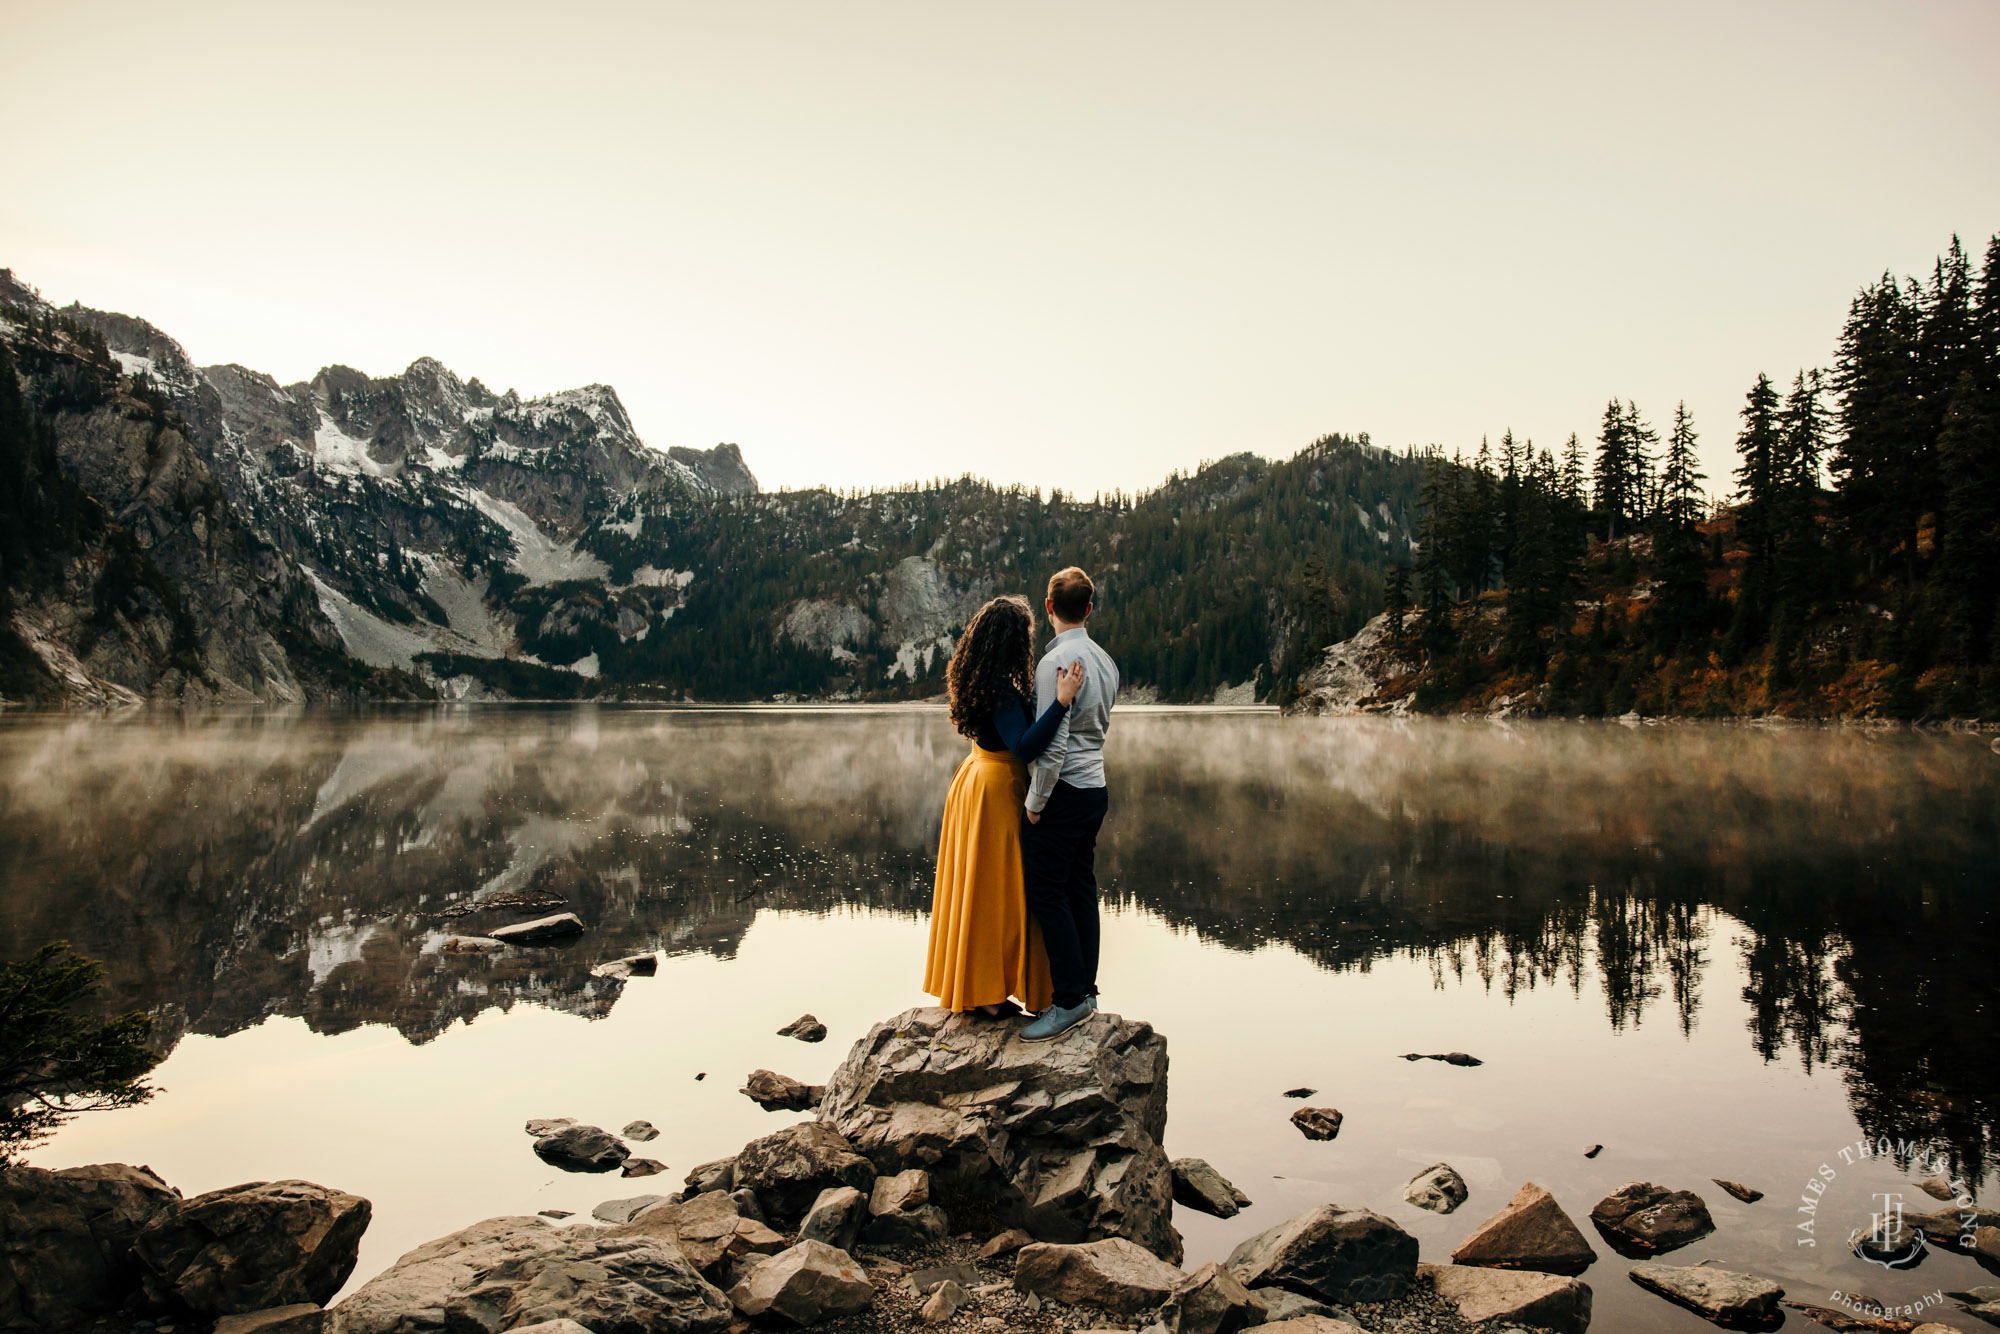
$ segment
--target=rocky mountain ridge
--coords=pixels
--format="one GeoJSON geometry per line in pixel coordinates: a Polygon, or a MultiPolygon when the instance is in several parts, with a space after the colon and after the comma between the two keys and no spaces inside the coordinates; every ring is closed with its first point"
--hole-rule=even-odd
{"type": "Polygon", "coordinates": [[[1383,570],[1410,557],[1418,475],[1415,460],[1334,435],[1281,462],[1231,455],[1142,495],[1080,498],[964,479],[867,493],[761,491],[736,445],[656,450],[640,439],[615,389],[599,384],[528,399],[461,377],[431,357],[379,379],[340,364],[290,386],[244,365],[197,366],[175,339],[143,319],[73,305],[57,311],[9,271],[0,271],[0,341],[24,376],[19,440],[43,439],[49,458],[32,471],[104,510],[114,544],[146,479],[189,475],[187,495],[149,519],[140,536],[177,553],[220,523],[242,554],[164,559],[126,581],[159,588],[149,649],[110,650],[90,626],[115,620],[97,589],[114,563],[103,551],[58,570],[33,551],[70,549],[80,520],[41,495],[39,538],[0,564],[13,604],[0,610],[0,700],[93,704],[147,700],[382,698],[882,699],[936,695],[959,627],[983,601],[1001,591],[1035,591],[1051,569],[1080,562],[1099,576],[1098,628],[1142,698],[1191,699],[1282,692],[1317,647],[1354,628],[1381,599],[1383,570]],[[255,624],[220,613],[261,588],[255,624]],[[143,421],[143,440],[117,423],[143,421]]]}

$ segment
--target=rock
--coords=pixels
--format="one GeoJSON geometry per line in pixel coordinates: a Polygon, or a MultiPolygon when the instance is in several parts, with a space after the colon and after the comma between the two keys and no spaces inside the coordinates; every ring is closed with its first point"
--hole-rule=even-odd
{"type": "Polygon", "coordinates": [[[1127,1238],[1115,1237],[1082,1244],[1033,1243],[1018,1253],[1013,1282],[1018,1291],[1072,1305],[1083,1305],[1128,1315],[1158,1307],[1187,1275],[1127,1238]]]}
{"type": "Polygon", "coordinates": [[[729,1191],[734,1189],[734,1177],[736,1160],[734,1156],[702,1164],[691,1170],[684,1179],[686,1188],[683,1196],[688,1197],[711,1191],[729,1191]]]}
{"type": "Polygon", "coordinates": [[[1763,1192],[1739,1183],[1714,1177],[1713,1182],[1737,1200],[1748,1203],[1753,1203],[1763,1198],[1763,1192]]]}
{"type": "Polygon", "coordinates": [[[598,1127],[571,1123],[537,1140],[532,1148],[537,1156],[551,1165],[570,1172],[607,1172],[619,1169],[629,1156],[629,1150],[615,1137],[598,1127]]]}
{"type": "Polygon", "coordinates": [[[531,1325],[514,1327],[508,1334],[594,1334],[594,1332],[575,1321],[566,1318],[539,1322],[531,1325]]]}
{"type": "Polygon", "coordinates": [[[1925,1179],[1915,1182],[1918,1188],[1937,1200],[1949,1202],[1955,1198],[1956,1192],[1949,1181],[1943,1175],[1934,1175],[1925,1179]]]}
{"type": "Polygon", "coordinates": [[[979,1248],[975,1258],[982,1260],[1013,1254],[1034,1241],[1033,1237],[1022,1229],[1014,1228],[1005,1230],[991,1238],[979,1248]]]}
{"type": "Polygon", "coordinates": [[[311,1303],[298,1303],[253,1312],[223,1316],[215,1323],[212,1334],[321,1334],[327,1314],[321,1306],[311,1303]]]}
{"type": "Polygon", "coordinates": [[[1414,1278],[1418,1253],[1418,1241],[1392,1221],[1372,1211],[1325,1205],[1278,1225],[1238,1245],[1228,1258],[1227,1265],[1249,1287],[1276,1285],[1327,1301],[1344,1303],[1388,1301],[1402,1296],[1414,1278]]]}
{"type": "Polygon", "coordinates": [[[577,1124],[574,1118],[531,1119],[525,1123],[526,1134],[538,1139],[545,1138],[577,1124]]]}
{"type": "Polygon", "coordinates": [[[1902,1218],[1907,1225],[1923,1233],[1930,1242],[1956,1250],[1962,1250],[1982,1228],[2000,1227],[2000,1211],[1978,1206],[1953,1206],[1928,1214],[1905,1213],[1902,1218]]]}
{"type": "Polygon", "coordinates": [[[454,936],[445,940],[439,948],[443,953],[458,954],[487,954],[496,953],[506,948],[506,942],[490,937],[454,936]]]}
{"type": "Polygon", "coordinates": [[[649,1142],[658,1137],[659,1131],[650,1122],[643,1120],[636,1120],[627,1124],[620,1133],[623,1138],[637,1142],[649,1142]]]}
{"type": "Polygon", "coordinates": [[[1315,1088],[1301,1086],[1287,1090],[1282,1096],[1293,1099],[1302,1099],[1313,1096],[1317,1092],[1315,1088]]]}
{"type": "Polygon", "coordinates": [[[1221,1218],[1234,1217],[1242,1208],[1251,1205],[1252,1201],[1205,1161],[1198,1158],[1179,1158],[1170,1163],[1175,1203],[1221,1218]]]}
{"type": "Polygon", "coordinates": [[[1046,1241],[1073,1243],[1120,1235],[1171,1261],[1181,1255],[1180,1238],[1171,1226],[1172,1176],[1160,1141],[1166,1125],[1166,1041],[1145,1024],[1096,1013],[1056,1044],[1026,1044],[1013,1040],[1026,1020],[990,1021],[922,1007],[875,1026],[855,1045],[831,1079],[819,1115],[886,1174],[920,1166],[930,1171],[932,1200],[965,1220],[1021,1228],[1046,1241]]]}
{"type": "Polygon", "coordinates": [[[1858,1257],[1894,1269],[1910,1268],[1921,1262],[1926,1253],[1926,1238],[1924,1232],[1913,1225],[1908,1216],[1893,1217],[1874,1229],[1857,1231],[1850,1241],[1852,1253],[1858,1257]]]}
{"type": "Polygon", "coordinates": [[[553,1227],[533,1217],[492,1218],[410,1251],[330,1311],[328,1334],[408,1334],[417,1330],[514,1330],[540,1322],[571,1320],[598,1334],[658,1329],[680,1334],[726,1334],[732,1319],[728,1298],[704,1279],[673,1240],[649,1234],[640,1226],[653,1210],[621,1228],[553,1227]]]}
{"type": "Polygon", "coordinates": [[[1360,1326],[1343,1319],[1311,1314],[1291,1317],[1281,1322],[1268,1322],[1259,1328],[1265,1334],[1367,1334],[1360,1326]]]}
{"type": "Polygon", "coordinates": [[[858,1237],[862,1226],[869,1218],[869,1197],[851,1187],[841,1186],[823,1190],[805,1215],[799,1230],[799,1240],[816,1240],[842,1251],[850,1250],[858,1237]]]}
{"type": "Polygon", "coordinates": [[[657,1194],[647,1194],[638,1196],[602,1202],[592,1210],[592,1217],[607,1224],[624,1224],[652,1205],[670,1202],[669,1197],[657,1194]]]}
{"type": "Polygon", "coordinates": [[[1557,1274],[1577,1274],[1595,1260],[1596,1254],[1574,1223],[1547,1192],[1532,1182],[1522,1186],[1504,1209],[1485,1222],[1452,1253],[1453,1263],[1505,1269],[1528,1269],[1557,1274]]]}
{"type": "Polygon", "coordinates": [[[1292,1114],[1290,1120],[1308,1139],[1321,1141],[1330,1140],[1337,1136],[1343,1119],[1342,1113],[1333,1108],[1315,1107],[1302,1107],[1292,1114]]]}
{"type": "Polygon", "coordinates": [[[1266,1323],[1289,1321],[1306,1316],[1317,1316],[1338,1320],[1345,1319],[1348,1314],[1344,1309],[1286,1289],[1274,1286],[1262,1286],[1249,1289],[1267,1308],[1266,1323]]]}
{"type": "Polygon", "coordinates": [[[727,1195],[715,1191],[685,1201],[656,1204],[639,1211],[618,1231],[618,1235],[651,1237],[675,1246],[696,1269],[707,1275],[714,1273],[739,1243],[739,1231],[745,1221],[727,1195]]]}
{"type": "Polygon", "coordinates": [[[1171,1334],[1233,1334],[1250,1326],[1262,1324],[1268,1316],[1268,1307],[1225,1267],[1211,1261],[1189,1274],[1169,1293],[1159,1317],[1171,1334]]]}
{"type": "Polygon", "coordinates": [[[1986,1260],[2000,1261],[2000,1227],[1990,1226],[1976,1228],[1970,1249],[1973,1254],[1986,1260]]]}
{"type": "Polygon", "coordinates": [[[585,929],[580,919],[573,913],[562,913],[530,921],[496,928],[489,933],[491,938],[512,945],[538,944],[567,938],[582,934],[585,929]]]}
{"type": "Polygon", "coordinates": [[[753,1319],[776,1316],[800,1326],[865,1310],[873,1303],[874,1288],[863,1269],[846,1252],[809,1239],[764,1260],[730,1291],[730,1299],[739,1311],[753,1319]]]}
{"type": "Polygon", "coordinates": [[[591,968],[590,973],[596,977],[623,980],[636,976],[656,976],[658,968],[657,955],[644,954],[603,962],[591,968]]]}
{"type": "Polygon", "coordinates": [[[1590,1287],[1572,1278],[1468,1266],[1421,1264],[1418,1273],[1430,1279],[1437,1294],[1455,1304],[1466,1321],[1478,1324],[1490,1321],[1525,1326],[1552,1334],[1584,1334],[1591,1320],[1592,1294],[1590,1287]]]}
{"type": "Polygon", "coordinates": [[[936,1286],[921,1309],[921,1319],[927,1324],[939,1324],[949,1319],[970,1300],[967,1290],[956,1281],[946,1280],[936,1286]]]}
{"type": "Polygon", "coordinates": [[[149,1169],[113,1163],[50,1171],[21,1165],[0,1170],[0,1331],[36,1331],[69,1327],[115,1310],[139,1290],[144,1272],[133,1252],[133,1243],[149,1220],[180,1198],[149,1169]]]}
{"type": "Polygon", "coordinates": [[[742,1216],[728,1245],[728,1254],[733,1257],[776,1254],[787,1248],[787,1238],[759,1220],[742,1216]]]}
{"type": "Polygon", "coordinates": [[[1947,1291],[1946,1295],[1969,1306],[1989,1303],[2000,1302],[2000,1285],[1980,1285],[1964,1290],[1947,1291]]]}
{"type": "Polygon", "coordinates": [[[815,1043],[824,1040],[828,1032],[826,1026],[810,1014],[806,1014],[777,1031],[777,1035],[795,1038],[804,1042],[815,1043]]]}
{"type": "Polygon", "coordinates": [[[537,1212],[539,1216],[555,1220],[565,1219],[574,1216],[573,1211],[558,1209],[544,1209],[537,1212]]]}
{"type": "Polygon", "coordinates": [[[138,1235],[133,1250],[147,1270],[146,1288],[156,1301],[168,1301],[210,1317],[303,1303],[325,1305],[351,1276],[372,1209],[367,1199],[304,1181],[288,1180],[235,1186],[172,1204],[154,1215],[138,1235]]]}
{"type": "Polygon", "coordinates": [[[1717,1323],[1756,1326],[1774,1323],[1783,1316],[1778,1307],[1785,1291],[1778,1285],[1760,1277],[1716,1268],[1670,1266],[1653,1261],[1634,1265],[1629,1276],[1636,1283],[1717,1323]]]}
{"type": "Polygon", "coordinates": [[[622,1164],[621,1175],[628,1178],[644,1177],[664,1173],[667,1169],[665,1164],[655,1159],[631,1157],[622,1164]]]}
{"type": "Polygon", "coordinates": [[[790,1078],[765,1069],[758,1069],[751,1073],[741,1091],[768,1111],[804,1111],[813,1109],[824,1095],[824,1086],[810,1086],[790,1078]]]}
{"type": "Polygon", "coordinates": [[[769,1224],[769,1221],[754,1190],[746,1187],[733,1190],[727,1193],[741,1216],[769,1224]]]}
{"type": "Polygon", "coordinates": [[[1624,1185],[1594,1206],[1589,1217],[1612,1245],[1640,1255],[1656,1255],[1682,1247],[1715,1231],[1715,1225],[1702,1199],[1689,1191],[1672,1191],[1649,1182],[1635,1182],[1624,1185]]]}
{"type": "Polygon", "coordinates": [[[1469,1198],[1469,1190],[1462,1177],[1449,1164],[1439,1163],[1421,1172],[1407,1184],[1404,1193],[1405,1200],[1424,1209],[1441,1214],[1449,1214],[1469,1198]]]}
{"type": "Polygon", "coordinates": [[[1977,1317],[1989,1323],[2000,1325],[2000,1301],[1972,1305],[1965,1308],[1966,1313],[1977,1317]]]}
{"type": "Polygon", "coordinates": [[[926,1295],[939,1284],[948,1280],[957,1282],[968,1289],[978,1284],[978,1275],[974,1266],[961,1262],[952,1262],[918,1269],[908,1273],[907,1281],[912,1290],[919,1295],[926,1295]]]}
{"type": "Polygon", "coordinates": [[[1407,1062],[1426,1059],[1438,1061],[1461,1067],[1472,1067],[1482,1065],[1482,1061],[1463,1052],[1452,1052],[1439,1054],[1406,1053],[1403,1057],[1407,1062]]]}
{"type": "Polygon", "coordinates": [[[875,1216],[869,1219],[862,1231],[862,1241],[873,1246],[903,1249],[920,1249],[942,1241],[949,1232],[949,1221],[944,1211],[936,1205],[923,1205],[906,1211],[875,1216]]]}
{"type": "Polygon", "coordinates": [[[1600,1144],[1594,1144],[1584,1151],[1583,1155],[1588,1159],[1594,1159],[1602,1150],[1604,1146],[1600,1144]]]}
{"type": "Polygon", "coordinates": [[[870,1190],[877,1171],[838,1130],[817,1122],[802,1122],[752,1142],[742,1149],[735,1160],[734,1178],[737,1186],[751,1188],[772,1220],[791,1224],[802,1218],[822,1190],[843,1185],[863,1191],[870,1190]]]}
{"type": "Polygon", "coordinates": [[[892,1175],[876,1177],[868,1204],[872,1215],[881,1215],[901,1212],[928,1204],[930,1200],[930,1180],[928,1172],[918,1168],[910,1168],[892,1175]]]}

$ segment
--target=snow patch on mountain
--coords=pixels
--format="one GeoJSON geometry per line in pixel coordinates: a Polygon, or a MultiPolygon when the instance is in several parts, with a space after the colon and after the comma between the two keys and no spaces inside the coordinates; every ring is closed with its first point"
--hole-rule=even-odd
{"type": "Polygon", "coordinates": [[[321,413],[320,423],[314,434],[314,456],[316,462],[335,472],[350,475],[364,474],[378,478],[394,476],[401,471],[398,465],[382,465],[368,455],[368,443],[346,434],[330,416],[321,413]]]}
{"type": "Polygon", "coordinates": [[[478,509],[508,532],[517,548],[508,565],[528,579],[532,586],[572,580],[603,579],[610,569],[602,561],[570,544],[556,542],[545,534],[528,514],[517,506],[477,488],[470,488],[466,496],[478,509]]]}

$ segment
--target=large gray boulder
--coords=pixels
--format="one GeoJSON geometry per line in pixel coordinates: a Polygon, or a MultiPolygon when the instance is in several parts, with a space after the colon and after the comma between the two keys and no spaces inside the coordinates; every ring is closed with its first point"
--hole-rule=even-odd
{"type": "Polygon", "coordinates": [[[1121,1236],[1172,1262],[1181,1258],[1181,1242],[1171,1223],[1172,1173],[1161,1144],[1167,1112],[1167,1042],[1148,1025],[1108,1014],[1094,1015],[1055,1043],[1027,1044],[1017,1040],[1025,1021],[994,1022],[921,1007],[874,1026],[854,1047],[829,1080],[819,1119],[848,1138],[884,1174],[922,1167],[931,1173],[931,1195],[960,1226],[980,1231],[1018,1225],[1043,1241],[1071,1243],[1121,1236]]]}
{"type": "Polygon", "coordinates": [[[805,1216],[799,1230],[799,1239],[819,1241],[837,1250],[847,1251],[852,1248],[870,1214],[868,1197],[852,1187],[841,1186],[823,1190],[805,1216]]]}
{"type": "Polygon", "coordinates": [[[1455,1264],[1514,1269],[1530,1269],[1550,1273],[1570,1275],[1582,1272],[1597,1256],[1578,1228],[1547,1191],[1532,1182],[1524,1184],[1504,1208],[1478,1228],[1451,1254],[1455,1264]]]}
{"type": "Polygon", "coordinates": [[[1494,1323],[1520,1326],[1553,1334],[1584,1334],[1591,1320],[1592,1290],[1578,1280],[1550,1275],[1467,1266],[1422,1264],[1418,1272],[1432,1281],[1435,1292],[1456,1305],[1464,1319],[1475,1324],[1494,1323]]]}
{"type": "Polygon", "coordinates": [[[1188,1276],[1129,1239],[1116,1237],[1083,1244],[1033,1244],[1018,1252],[1013,1282],[1016,1289],[1039,1298],[1092,1307],[1127,1315],[1158,1308],[1188,1276]]]}
{"type": "Polygon", "coordinates": [[[488,933],[490,938],[512,945],[539,944],[583,934],[585,927],[574,913],[562,913],[542,918],[497,928],[488,933]]]}
{"type": "Polygon", "coordinates": [[[571,1320],[598,1334],[724,1334],[732,1319],[728,1298],[700,1274],[674,1243],[639,1231],[582,1226],[557,1228],[533,1217],[492,1218],[414,1249],[328,1312],[328,1334],[454,1334],[475,1330],[509,1330],[548,1321],[571,1320]]]}
{"type": "Polygon", "coordinates": [[[156,1214],[179,1201],[179,1195],[148,1169],[119,1164],[101,1164],[54,1171],[22,1166],[0,1170],[0,1329],[12,1334],[65,1328],[114,1311],[140,1289],[143,1273],[132,1247],[143,1226],[156,1214]]]}
{"type": "Polygon", "coordinates": [[[863,1268],[845,1251],[807,1239],[760,1262],[731,1290],[730,1299],[739,1311],[753,1319],[779,1318],[799,1326],[866,1310],[873,1302],[874,1286],[863,1268]]]}
{"type": "Polygon", "coordinates": [[[1652,1262],[1636,1264],[1628,1275],[1637,1284],[1720,1324],[1757,1326],[1776,1321],[1782,1314],[1778,1306],[1784,1295],[1784,1288],[1758,1276],[1708,1267],[1682,1267],[1652,1262]]]}
{"type": "Polygon", "coordinates": [[[246,1184],[207,1193],[162,1209],[140,1232],[133,1249],[147,1271],[146,1290],[156,1299],[211,1317],[304,1303],[324,1305],[342,1287],[354,1269],[362,1236],[370,1222],[371,1204],[364,1198],[304,1181],[287,1180],[246,1184]]]}
{"type": "Polygon", "coordinates": [[[1649,1182],[1633,1182],[1622,1186],[1593,1207],[1590,1217],[1597,1228],[1615,1248],[1632,1255],[1656,1255],[1680,1248],[1713,1232],[1716,1227],[1702,1198],[1689,1191],[1673,1191],[1649,1182]]]}
{"type": "Polygon", "coordinates": [[[709,1192],[685,1201],[651,1205],[633,1216],[629,1222],[618,1230],[618,1235],[653,1237],[677,1247],[697,1269],[713,1278],[737,1241],[740,1229],[745,1220],[729,1194],[709,1192]]]}
{"type": "Polygon", "coordinates": [[[1461,1175],[1447,1163],[1438,1163],[1418,1174],[1405,1186],[1404,1197],[1407,1202],[1439,1214],[1449,1214],[1469,1198],[1469,1190],[1461,1175]]]}
{"type": "Polygon", "coordinates": [[[811,1086],[790,1077],[762,1068],[750,1073],[741,1091],[767,1111],[806,1111],[816,1107],[825,1090],[823,1086],[811,1086]]]}
{"type": "Polygon", "coordinates": [[[1326,1301],[1342,1303],[1389,1301],[1404,1295],[1416,1275],[1418,1241],[1390,1219],[1369,1210],[1327,1205],[1315,1209],[1244,1241],[1230,1254],[1226,1265],[1249,1287],[1275,1285],[1326,1301]]]}
{"type": "Polygon", "coordinates": [[[789,1228],[799,1222],[824,1190],[846,1185],[864,1193],[870,1192],[877,1170],[838,1130],[820,1122],[802,1122],[749,1143],[735,1157],[734,1179],[736,1187],[752,1189],[772,1224],[789,1228]]]}

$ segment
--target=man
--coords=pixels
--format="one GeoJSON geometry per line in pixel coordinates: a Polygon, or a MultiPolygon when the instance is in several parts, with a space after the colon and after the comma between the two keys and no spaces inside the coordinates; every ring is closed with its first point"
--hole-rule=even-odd
{"type": "Polygon", "coordinates": [[[1057,636],[1036,671],[1037,717],[1054,701],[1058,671],[1073,662],[1082,662],[1085,679],[1052,741],[1032,768],[1021,839],[1026,902],[1039,923],[1050,964],[1054,1001],[1021,1034],[1028,1042],[1054,1039],[1089,1016],[1096,1008],[1099,926],[1094,862],[1095,842],[1109,805],[1102,751],[1120,678],[1112,659],[1090,637],[1084,625],[1094,609],[1094,584],[1082,569],[1072,566],[1058,572],[1049,580],[1045,607],[1057,636]]]}

